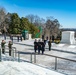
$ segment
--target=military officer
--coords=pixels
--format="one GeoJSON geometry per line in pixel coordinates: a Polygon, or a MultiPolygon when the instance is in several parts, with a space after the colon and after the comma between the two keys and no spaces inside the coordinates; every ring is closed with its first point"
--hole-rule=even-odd
{"type": "Polygon", "coordinates": [[[8,45],[9,49],[9,56],[11,56],[12,45],[13,45],[12,41],[9,41],[8,45]]]}
{"type": "Polygon", "coordinates": [[[6,43],[3,39],[1,43],[2,53],[5,54],[5,43],[6,43]]]}

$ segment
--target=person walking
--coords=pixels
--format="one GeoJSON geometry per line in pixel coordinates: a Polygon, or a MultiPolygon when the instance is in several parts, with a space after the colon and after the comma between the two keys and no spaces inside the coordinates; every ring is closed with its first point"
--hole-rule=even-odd
{"type": "Polygon", "coordinates": [[[10,40],[8,44],[9,50],[9,56],[11,56],[11,52],[13,43],[12,43],[10,40]]]}
{"type": "Polygon", "coordinates": [[[1,43],[2,53],[5,54],[5,43],[6,43],[3,39],[1,43]]]}
{"type": "Polygon", "coordinates": [[[35,39],[34,44],[34,48],[35,54],[38,48],[38,43],[36,39],[35,39]]]}
{"type": "Polygon", "coordinates": [[[49,51],[51,50],[51,40],[48,41],[49,51]]]}

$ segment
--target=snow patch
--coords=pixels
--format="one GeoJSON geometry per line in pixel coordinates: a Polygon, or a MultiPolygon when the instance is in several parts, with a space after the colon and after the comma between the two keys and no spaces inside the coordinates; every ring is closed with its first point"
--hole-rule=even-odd
{"type": "Polygon", "coordinates": [[[64,75],[64,74],[59,73],[55,71],[54,71],[44,68],[41,67],[30,63],[24,62],[22,62],[18,63],[20,62],[10,61],[4,61],[0,62],[0,75],[64,75]]]}

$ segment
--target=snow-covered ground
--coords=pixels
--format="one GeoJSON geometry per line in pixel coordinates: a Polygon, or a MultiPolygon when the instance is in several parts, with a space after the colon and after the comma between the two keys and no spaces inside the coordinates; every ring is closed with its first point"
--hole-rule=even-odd
{"type": "Polygon", "coordinates": [[[13,58],[2,54],[2,59],[3,59],[1,63],[0,61],[0,75],[66,75],[61,73],[60,73],[53,70],[48,69],[34,64],[26,62],[20,62],[14,61],[12,61],[16,59],[13,59],[13,58]],[[6,61],[6,59],[7,59],[7,60],[6,61]]]}
{"type": "MultiPolygon", "coordinates": [[[[76,55],[74,54],[70,54],[62,52],[60,51],[64,51],[67,52],[65,51],[70,52],[76,53],[76,45],[61,44],[56,44],[52,43],[52,50],[53,51],[48,51],[48,44],[46,44],[46,46],[45,53],[51,55],[49,54],[53,55],[66,58],[76,60],[76,55]],[[54,49],[58,49],[55,51],[53,49],[54,49]]],[[[58,64],[57,62],[58,66],[57,64],[57,69],[60,73],[61,72],[71,75],[76,75],[76,69],[75,71],[76,67],[76,62],[67,61],[67,60],[58,59],[58,64]]],[[[42,55],[37,55],[36,58],[36,64],[47,67],[47,68],[51,68],[54,69],[55,67],[55,58],[49,57],[43,55],[41,56],[42,55]]],[[[32,40],[28,40],[20,42],[15,43],[14,46],[16,46],[20,52],[21,51],[28,52],[28,51],[30,52],[34,52],[32,45],[33,46],[34,39],[32,40]],[[30,45],[32,46],[27,46],[30,45]]],[[[23,59],[27,59],[25,60],[30,61],[30,56],[26,55],[21,55],[22,60],[23,59]]]]}
{"type": "Polygon", "coordinates": [[[65,75],[60,73],[59,73],[55,71],[47,69],[41,67],[30,63],[24,62],[19,62],[21,63],[17,62],[7,61],[3,61],[1,62],[0,63],[0,75],[65,75]]]}
{"type": "MultiPolygon", "coordinates": [[[[0,75],[65,75],[58,72],[51,70],[38,66],[37,65],[26,62],[18,62],[16,57],[16,59],[8,55],[8,54],[7,52],[4,56],[2,53],[2,61],[0,63],[0,75]]],[[[22,50],[24,49],[23,46],[21,46],[17,44],[13,44],[13,46],[17,48],[17,50],[23,51],[22,50]]],[[[7,45],[9,40],[10,39],[6,40],[6,45],[7,45]]],[[[2,40],[1,38],[0,42],[2,40]]]]}
{"type": "MultiPolygon", "coordinates": [[[[52,51],[48,51],[48,44],[46,44],[46,46],[45,53],[48,54],[57,56],[62,57],[63,57],[76,60],[76,55],[72,54],[64,53],[59,51],[64,51],[72,52],[76,53],[76,45],[61,44],[56,44],[52,43],[52,51]],[[54,51],[53,49],[57,49],[58,51],[54,51]]],[[[72,62],[60,59],[58,59],[58,61],[57,65],[58,63],[57,67],[57,71],[65,73],[71,75],[76,75],[76,62],[72,62]]],[[[36,62],[37,65],[40,65],[46,67],[50,69],[54,69],[55,67],[55,58],[51,57],[49,57],[42,55],[37,55],[36,62]]],[[[31,39],[32,40],[27,40],[20,42],[22,41],[18,42],[16,42],[18,41],[14,42],[13,47],[16,47],[18,51],[29,52],[34,52],[33,48],[34,50],[33,46],[34,38],[33,40],[31,39]],[[30,45],[32,46],[29,46],[30,45]]],[[[20,58],[24,60],[30,61],[30,56],[28,55],[20,55],[21,57],[20,58]]],[[[9,40],[10,39],[6,40],[7,43],[5,44],[7,45],[9,40]]],[[[56,75],[58,74],[54,74],[52,75],[56,75]]]]}
{"type": "MultiPolygon", "coordinates": [[[[62,43],[58,44],[52,43],[52,49],[60,50],[63,51],[72,52],[76,53],[76,45],[64,44],[62,43]]],[[[34,39],[32,40],[33,39],[29,40],[28,40],[20,42],[16,42],[15,44],[30,45],[32,45],[33,47],[34,43],[34,39]]],[[[46,47],[44,48],[48,48],[48,43],[46,43],[46,47]]]]}

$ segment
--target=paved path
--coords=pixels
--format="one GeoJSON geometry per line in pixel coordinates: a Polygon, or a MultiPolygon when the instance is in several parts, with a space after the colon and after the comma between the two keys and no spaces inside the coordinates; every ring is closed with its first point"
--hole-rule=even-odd
{"type": "MultiPolygon", "coordinates": [[[[61,44],[58,44],[52,43],[52,50],[59,51],[67,52],[71,53],[76,54],[76,45],[63,44],[59,43],[61,44]]],[[[27,40],[20,42],[15,42],[15,44],[25,45],[30,46],[34,46],[34,39],[32,40],[27,40]]],[[[45,48],[48,48],[48,44],[46,44],[45,48]]]]}

